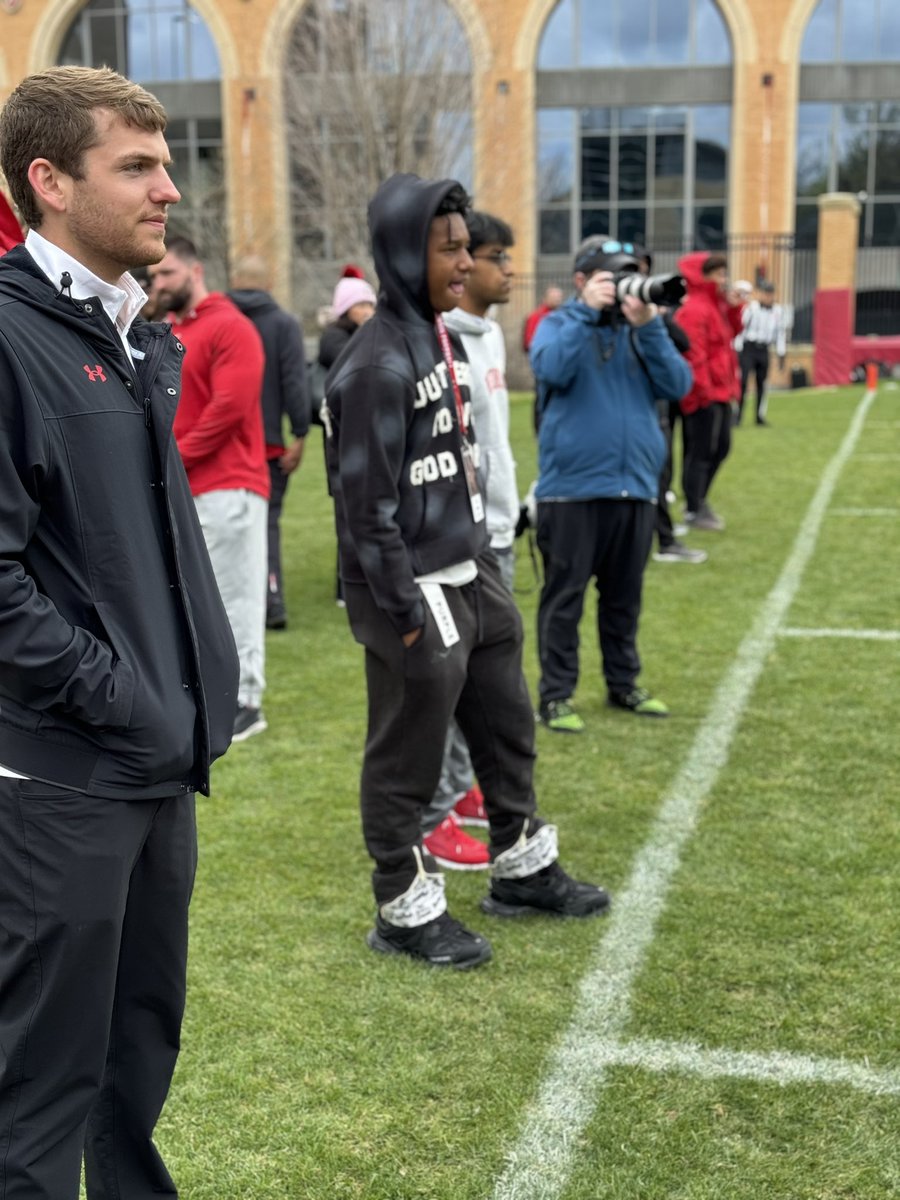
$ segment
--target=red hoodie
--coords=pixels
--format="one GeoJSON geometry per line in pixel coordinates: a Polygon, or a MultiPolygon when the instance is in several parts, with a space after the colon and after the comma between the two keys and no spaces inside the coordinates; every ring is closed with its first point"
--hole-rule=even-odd
{"type": "Polygon", "coordinates": [[[255,326],[222,293],[211,293],[173,328],[186,347],[182,379],[182,392],[174,422],[174,434],[194,496],[217,490],[247,489],[269,499],[270,487],[260,400],[264,367],[263,345],[255,326]]]}
{"type": "Polygon", "coordinates": [[[707,250],[687,254],[677,264],[688,285],[687,297],[674,318],[690,339],[690,348],[686,355],[693,371],[694,381],[692,389],[681,401],[682,412],[689,414],[715,403],[730,403],[739,393],[737,357],[732,345],[733,338],[741,331],[741,305],[730,305],[719,291],[715,282],[702,274],[702,266],[711,255],[707,250]]]}

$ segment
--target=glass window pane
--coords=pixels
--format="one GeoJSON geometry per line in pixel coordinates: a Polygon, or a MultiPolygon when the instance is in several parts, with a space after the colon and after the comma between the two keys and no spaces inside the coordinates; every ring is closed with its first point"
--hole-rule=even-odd
{"type": "Polygon", "coordinates": [[[795,225],[795,237],[796,245],[800,248],[812,248],[817,245],[818,227],[818,210],[817,205],[808,203],[801,203],[796,206],[795,225]]]}
{"type": "Polygon", "coordinates": [[[657,132],[685,132],[687,125],[687,110],[683,108],[673,107],[661,107],[651,110],[654,126],[657,132]]]}
{"type": "Polygon", "coordinates": [[[574,154],[571,140],[564,141],[554,140],[540,143],[538,157],[538,198],[541,203],[564,202],[572,199],[574,187],[574,154]]]}
{"type": "Polygon", "coordinates": [[[828,171],[830,159],[830,133],[828,125],[800,125],[798,129],[797,146],[797,196],[810,196],[817,195],[828,190],[828,171]]]}
{"type": "Polygon", "coordinates": [[[154,74],[150,50],[150,15],[145,11],[131,11],[126,20],[126,46],[127,62],[124,73],[130,78],[147,80],[160,79],[161,76],[154,74]]]}
{"type": "MultiPolygon", "coordinates": [[[[657,61],[652,36],[651,13],[651,0],[629,0],[621,6],[619,30],[619,43],[622,60],[626,66],[632,67],[657,61]]],[[[597,9],[604,7],[596,4],[597,9]]]]}
{"type": "Polygon", "coordinates": [[[590,108],[580,110],[580,126],[583,131],[608,130],[612,127],[612,110],[608,108],[590,108]]]}
{"type": "Polygon", "coordinates": [[[900,130],[878,130],[875,135],[875,193],[900,194],[900,130]]]}
{"type": "Polygon", "coordinates": [[[689,0],[657,0],[657,61],[670,65],[685,64],[689,59],[689,0]]]}
{"type": "Polygon", "coordinates": [[[567,254],[571,252],[570,215],[568,211],[552,210],[541,210],[540,215],[540,253],[545,254],[567,254]]]}
{"type": "Polygon", "coordinates": [[[629,134],[620,136],[619,141],[618,166],[618,199],[640,199],[647,196],[647,136],[629,134]]]}
{"type": "Polygon", "coordinates": [[[90,18],[90,40],[92,63],[90,65],[98,66],[105,65],[119,71],[127,70],[126,65],[119,61],[117,38],[117,23],[114,15],[108,13],[103,15],[92,14],[90,18]]]}
{"type": "Polygon", "coordinates": [[[694,236],[696,248],[701,249],[722,249],[725,245],[725,208],[721,206],[702,206],[695,209],[694,236]]]}
{"type": "Polygon", "coordinates": [[[844,1],[841,35],[840,56],[845,61],[870,61],[877,57],[876,18],[876,6],[879,0],[853,0],[852,8],[844,1]]]}
{"type": "Polygon", "coordinates": [[[647,210],[642,207],[637,208],[626,208],[618,210],[618,218],[616,235],[619,239],[647,244],[647,210]]]}
{"type": "MultiPolygon", "coordinates": [[[[893,102],[879,104],[878,113],[878,120],[879,124],[893,126],[900,126],[900,104],[893,102]]],[[[898,14],[900,14],[900,8],[898,8],[898,14]]]]}
{"type": "Polygon", "coordinates": [[[695,195],[699,198],[721,198],[725,196],[727,180],[730,111],[722,106],[698,106],[694,111],[695,163],[695,195]]]}
{"type": "Polygon", "coordinates": [[[666,245],[671,246],[679,242],[682,236],[683,224],[683,207],[679,206],[658,206],[653,209],[652,214],[653,227],[652,234],[652,242],[654,246],[666,245]]]}
{"type": "Polygon", "coordinates": [[[583,200],[608,200],[610,193],[610,172],[611,168],[610,137],[585,137],[582,141],[581,164],[581,196],[583,200]]]}
{"type": "Polygon", "coordinates": [[[561,0],[551,14],[544,28],[538,52],[538,69],[543,70],[551,70],[571,67],[575,65],[574,56],[574,21],[573,0],[561,0]]]}
{"type": "Polygon", "coordinates": [[[720,12],[713,0],[696,0],[695,22],[696,26],[695,60],[700,63],[715,64],[729,63],[731,59],[731,51],[730,42],[725,24],[720,12]]]}
{"type": "Polygon", "coordinates": [[[839,124],[837,132],[837,187],[839,191],[860,192],[868,189],[868,172],[871,136],[871,130],[867,125],[861,128],[857,120],[849,123],[842,119],[839,124]]]}
{"type": "Polygon", "coordinates": [[[882,0],[880,15],[880,24],[877,37],[879,50],[878,57],[883,60],[896,60],[900,55],[900,6],[892,0],[882,0]]]}
{"type": "Polygon", "coordinates": [[[873,213],[873,221],[872,244],[878,246],[900,246],[900,205],[893,203],[876,203],[872,205],[873,213]]]}
{"type": "Polygon", "coordinates": [[[833,61],[837,56],[837,0],[820,0],[809,21],[801,48],[801,62],[812,62],[833,61]]]}
{"type": "Polygon", "coordinates": [[[580,242],[588,237],[598,235],[608,235],[611,231],[610,214],[608,209],[583,209],[581,215],[580,242]]]}
{"type": "Polygon", "coordinates": [[[190,19],[190,55],[189,78],[196,80],[207,80],[218,79],[221,74],[217,48],[209,30],[198,14],[191,12],[190,19]]]}
{"type": "Polygon", "coordinates": [[[655,140],[655,177],[654,194],[657,199],[680,199],[684,193],[684,166],[685,162],[684,137],[680,134],[657,134],[655,140]]]}
{"type": "Polygon", "coordinates": [[[618,110],[620,129],[631,129],[646,130],[652,126],[654,110],[648,107],[634,107],[628,106],[618,110]]]}
{"type": "Polygon", "coordinates": [[[592,2],[586,3],[582,0],[580,7],[580,26],[578,30],[578,42],[577,55],[580,66],[599,66],[622,65],[621,53],[616,34],[617,32],[616,9],[611,10],[609,5],[592,2]]]}

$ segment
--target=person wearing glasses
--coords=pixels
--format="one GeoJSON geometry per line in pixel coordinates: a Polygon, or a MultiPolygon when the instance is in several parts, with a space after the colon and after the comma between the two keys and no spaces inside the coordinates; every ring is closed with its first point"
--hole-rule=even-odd
{"type": "MultiPolygon", "coordinates": [[[[477,436],[485,478],[485,509],[487,534],[505,585],[512,593],[514,572],[514,538],[520,509],[513,454],[509,443],[509,400],[506,384],[506,346],[500,325],[488,315],[492,305],[508,303],[514,273],[509,249],[515,243],[511,228],[499,218],[483,212],[470,211],[466,217],[472,266],[458,307],[443,315],[447,329],[459,336],[470,365],[470,389],[472,422],[477,436]]],[[[460,825],[488,826],[483,797],[475,782],[467,745],[455,721],[451,721],[438,790],[423,817],[423,843],[439,865],[452,869],[488,869],[490,856],[484,843],[466,833],[460,825]]]]}
{"type": "Polygon", "coordinates": [[[615,273],[639,273],[640,263],[632,245],[593,238],[582,244],[574,263],[575,296],[540,323],[530,358],[540,389],[540,408],[537,540],[544,564],[544,581],[538,609],[539,719],[553,732],[581,733],[585,723],[572,704],[579,673],[579,625],[587,586],[593,578],[597,589],[597,620],[603,671],[609,704],[640,716],[667,717],[668,707],[636,682],[641,668],[636,643],[644,572],[654,533],[658,484],[666,449],[657,414],[657,400],[679,400],[691,387],[691,370],[676,349],[655,306],[630,295],[617,302],[615,273]]]}

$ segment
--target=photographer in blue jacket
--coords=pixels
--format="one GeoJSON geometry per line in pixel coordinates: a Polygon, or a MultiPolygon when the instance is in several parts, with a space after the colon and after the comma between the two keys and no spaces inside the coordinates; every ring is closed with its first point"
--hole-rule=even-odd
{"type": "Polygon", "coordinates": [[[544,582],[538,611],[538,644],[541,672],[539,689],[541,721],[554,732],[581,733],[585,724],[571,703],[578,677],[578,629],[587,585],[593,577],[598,592],[597,619],[601,654],[609,704],[642,716],[666,717],[668,707],[636,683],[641,668],[636,644],[644,572],[652,541],[659,475],[666,451],[657,416],[656,399],[678,400],[691,388],[691,370],[674,346],[655,305],[629,292],[640,267],[630,245],[593,238],[582,245],[574,264],[575,296],[541,322],[532,345],[531,362],[539,387],[540,419],[537,539],[544,563],[544,582]]]}

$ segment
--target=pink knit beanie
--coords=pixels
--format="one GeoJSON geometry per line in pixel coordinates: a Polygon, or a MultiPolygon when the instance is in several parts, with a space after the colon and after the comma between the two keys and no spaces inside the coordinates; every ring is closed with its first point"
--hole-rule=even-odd
{"type": "Polygon", "coordinates": [[[368,282],[362,279],[346,277],[340,279],[335,288],[332,305],[335,318],[340,317],[356,304],[368,302],[374,305],[377,299],[374,291],[368,282]]]}

